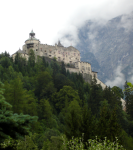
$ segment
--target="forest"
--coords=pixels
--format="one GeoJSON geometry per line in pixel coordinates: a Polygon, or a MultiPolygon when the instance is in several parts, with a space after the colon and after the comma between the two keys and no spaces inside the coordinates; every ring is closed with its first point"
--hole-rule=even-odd
{"type": "MultiPolygon", "coordinates": [[[[111,88],[107,87],[103,90],[101,86],[96,83],[95,77],[90,84],[85,82],[81,74],[66,72],[65,65],[63,62],[60,63],[56,61],[56,58],[52,59],[51,62],[47,62],[44,57],[36,57],[32,48],[29,53],[29,57],[28,61],[18,53],[16,55],[15,60],[6,52],[0,54],[0,149],[19,150],[56,150],[71,149],[70,145],[72,141],[78,141],[73,144],[73,149],[81,149],[75,146],[79,145],[82,138],[83,150],[92,146],[90,144],[86,144],[89,139],[93,140],[97,137],[98,141],[102,143],[106,137],[109,142],[114,142],[118,138],[118,143],[123,146],[124,149],[129,150],[133,150],[133,93],[130,91],[123,91],[119,87],[115,86],[111,88]],[[126,113],[122,108],[121,98],[126,99],[126,113]]],[[[126,80],[124,86],[125,89],[129,88],[126,80]]]]}

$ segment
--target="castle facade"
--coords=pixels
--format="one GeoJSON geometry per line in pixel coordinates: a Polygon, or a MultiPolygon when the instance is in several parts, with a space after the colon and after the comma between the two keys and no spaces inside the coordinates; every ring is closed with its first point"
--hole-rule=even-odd
{"type": "MultiPolygon", "coordinates": [[[[34,52],[36,57],[37,56],[42,56],[46,57],[53,58],[55,57],[59,62],[62,61],[67,65],[66,70],[69,70],[69,72],[80,73],[82,74],[85,81],[90,83],[92,78],[96,77],[97,83],[98,84],[99,84],[102,86],[103,90],[106,86],[103,82],[99,80],[97,76],[97,72],[91,70],[91,64],[86,62],[81,62],[80,59],[80,53],[77,49],[72,46],[66,47],[63,46],[59,40],[57,45],[56,43],[54,46],[40,43],[39,39],[36,38],[34,33],[32,29],[31,33],[29,33],[29,37],[25,42],[25,43],[22,48],[22,50],[20,49],[15,53],[12,56],[14,60],[17,52],[21,54],[22,57],[25,57],[28,61],[29,55],[28,55],[31,48],[34,52]]],[[[125,108],[125,101],[122,99],[121,98],[123,108],[125,108]]]]}
{"type": "Polygon", "coordinates": [[[59,40],[57,45],[56,43],[54,46],[40,43],[39,39],[35,38],[35,34],[32,29],[31,33],[29,33],[29,37],[25,42],[25,43],[22,48],[22,50],[19,49],[16,53],[12,55],[14,59],[17,52],[20,53],[21,53],[22,57],[24,57],[28,60],[29,55],[29,51],[31,48],[34,52],[36,56],[43,56],[51,58],[53,58],[55,57],[59,62],[62,61],[69,66],[69,65],[74,67],[66,67],[66,70],[69,70],[70,72],[74,72],[78,73],[87,74],[91,75],[92,77],[96,76],[97,79],[97,72],[92,71],[91,68],[91,64],[86,62],[81,62],[80,59],[80,53],[77,49],[72,46],[66,47],[63,46],[59,40]]]}

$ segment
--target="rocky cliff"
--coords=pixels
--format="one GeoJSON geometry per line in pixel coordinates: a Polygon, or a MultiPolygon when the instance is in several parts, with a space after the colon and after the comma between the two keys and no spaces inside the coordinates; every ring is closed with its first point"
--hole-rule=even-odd
{"type": "Polygon", "coordinates": [[[114,78],[115,76],[115,71],[119,65],[120,67],[121,65],[121,70],[123,70],[123,72],[126,76],[127,72],[124,70],[130,65],[133,63],[133,11],[132,13],[124,15],[119,16],[110,20],[106,22],[98,21],[87,21],[84,27],[82,27],[79,31],[79,38],[81,42],[75,47],[81,52],[81,60],[89,62],[92,66],[92,70],[100,72],[98,74],[98,78],[104,82],[108,79],[110,80],[114,78]]]}

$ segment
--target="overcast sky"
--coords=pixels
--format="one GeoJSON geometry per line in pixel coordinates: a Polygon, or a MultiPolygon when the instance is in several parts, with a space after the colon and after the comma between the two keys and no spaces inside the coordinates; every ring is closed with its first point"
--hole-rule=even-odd
{"type": "Polygon", "coordinates": [[[36,37],[44,44],[54,45],[60,38],[63,45],[65,46],[69,46],[72,44],[74,47],[78,41],[78,29],[84,25],[85,21],[90,19],[95,20],[100,20],[105,21],[115,17],[119,15],[124,14],[130,13],[133,9],[133,0],[4,0],[0,0],[0,38],[1,44],[0,49],[3,53],[5,50],[11,54],[15,53],[20,47],[21,50],[24,43],[26,39],[28,39],[30,31],[32,30],[36,33],[36,37]],[[71,34],[72,39],[63,39],[62,37],[67,34],[71,34]]]}

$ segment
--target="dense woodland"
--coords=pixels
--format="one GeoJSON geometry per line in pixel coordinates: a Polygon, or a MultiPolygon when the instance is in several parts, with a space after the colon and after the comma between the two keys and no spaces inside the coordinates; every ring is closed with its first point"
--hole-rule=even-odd
{"type": "MultiPolygon", "coordinates": [[[[108,87],[103,90],[101,86],[96,84],[96,79],[94,78],[90,84],[84,81],[81,74],[72,73],[66,72],[65,65],[64,63],[58,63],[55,57],[50,63],[46,62],[44,57],[38,57],[35,59],[34,51],[30,50],[30,56],[28,61],[17,54],[14,61],[10,55],[7,52],[0,54],[0,143],[10,140],[10,144],[2,149],[16,149],[17,142],[19,142],[19,149],[26,150],[31,149],[42,150],[60,150],[62,146],[62,139],[65,138],[67,142],[73,138],[82,137],[82,133],[84,133],[84,143],[88,141],[88,139],[94,139],[96,135],[101,141],[105,139],[105,137],[112,142],[115,141],[115,137],[117,137],[119,142],[126,150],[133,150],[133,96],[132,92],[128,91],[123,92],[120,88],[115,86],[112,88],[108,87]],[[122,109],[122,104],[119,98],[125,98],[126,102],[126,113],[122,109]]],[[[125,82],[124,89],[128,88],[127,82],[125,82]]]]}

